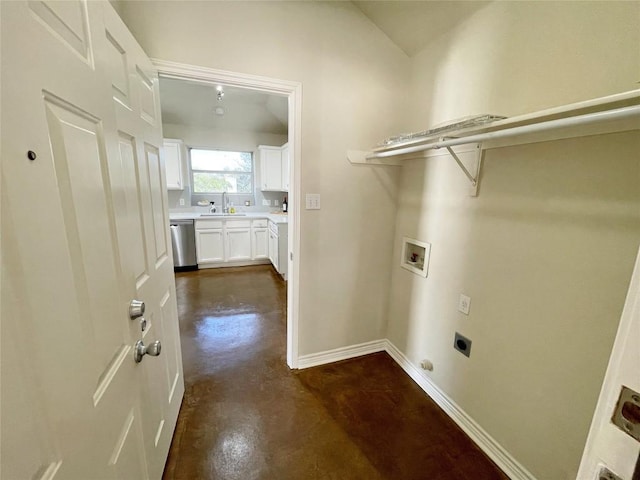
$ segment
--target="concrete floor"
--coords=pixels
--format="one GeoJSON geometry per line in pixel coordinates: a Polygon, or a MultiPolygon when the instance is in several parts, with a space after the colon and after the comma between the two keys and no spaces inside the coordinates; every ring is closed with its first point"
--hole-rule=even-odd
{"type": "Polygon", "coordinates": [[[358,480],[465,479],[482,480],[507,478],[384,352],[302,371],[289,371],[285,361],[286,325],[286,286],[269,266],[213,269],[177,274],[176,279],[186,390],[163,479],[278,480],[358,480]]]}

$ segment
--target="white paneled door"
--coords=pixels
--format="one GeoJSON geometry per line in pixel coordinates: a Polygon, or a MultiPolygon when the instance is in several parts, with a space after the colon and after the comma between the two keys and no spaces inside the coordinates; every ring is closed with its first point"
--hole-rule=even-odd
{"type": "Polygon", "coordinates": [[[161,478],[184,389],[163,166],[159,151],[162,142],[157,73],[107,1],[1,1],[2,143],[1,224],[2,244],[1,477],[45,479],[161,478]],[[162,348],[158,356],[144,355],[139,363],[134,362],[134,346],[138,340],[148,345],[160,340],[162,348]],[[130,319],[129,303],[135,299],[145,302],[144,318],[130,319]]]}
{"type": "Polygon", "coordinates": [[[639,416],[640,372],[640,252],[639,252],[612,352],[600,395],[589,433],[577,478],[579,480],[590,480],[604,478],[620,478],[624,480],[637,480],[640,476],[640,420],[639,416]],[[618,420],[615,425],[614,419],[618,420]]]}

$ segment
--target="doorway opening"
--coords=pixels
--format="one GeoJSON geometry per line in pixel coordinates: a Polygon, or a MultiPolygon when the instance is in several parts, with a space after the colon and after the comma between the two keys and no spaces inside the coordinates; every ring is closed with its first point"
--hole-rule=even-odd
{"type": "MultiPolygon", "coordinates": [[[[190,82],[217,88],[216,92],[222,92],[220,104],[213,109],[212,115],[225,115],[224,106],[224,95],[229,91],[262,94],[286,99],[287,106],[286,117],[286,135],[289,161],[283,177],[288,183],[288,190],[286,194],[288,217],[286,227],[288,239],[286,250],[287,274],[287,346],[286,358],[288,367],[294,369],[298,367],[298,321],[299,299],[299,271],[300,221],[299,203],[300,193],[300,173],[301,106],[302,92],[301,83],[268,78],[158,60],[152,60],[162,80],[190,82]]],[[[281,200],[270,193],[262,193],[253,197],[255,202],[265,200],[281,200]]],[[[236,200],[243,205],[246,200],[239,191],[236,200]]],[[[222,209],[229,208],[226,198],[222,209]]],[[[273,109],[280,109],[276,100],[273,109]]],[[[190,168],[189,174],[192,179],[194,170],[190,168]]],[[[238,172],[238,176],[246,175],[248,172],[238,172]]],[[[195,196],[191,200],[197,202],[199,197],[195,196]]],[[[280,203],[275,207],[283,208],[280,203]]]]}

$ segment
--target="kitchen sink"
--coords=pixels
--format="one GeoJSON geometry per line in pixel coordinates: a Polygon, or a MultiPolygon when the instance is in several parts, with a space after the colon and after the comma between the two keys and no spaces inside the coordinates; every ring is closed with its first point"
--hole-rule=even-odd
{"type": "Polygon", "coordinates": [[[200,217],[229,217],[242,216],[246,216],[246,214],[244,213],[211,213],[207,214],[200,214],[200,217]]]}

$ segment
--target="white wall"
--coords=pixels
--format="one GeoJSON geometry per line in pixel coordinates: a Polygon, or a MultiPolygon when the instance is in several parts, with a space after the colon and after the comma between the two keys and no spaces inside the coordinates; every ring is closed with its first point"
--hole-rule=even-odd
{"type": "MultiPolygon", "coordinates": [[[[538,479],[574,479],[619,320],[640,238],[640,134],[633,132],[494,149],[486,151],[478,198],[466,196],[468,181],[449,156],[409,162],[401,171],[388,331],[389,339],[417,365],[425,357],[436,365],[429,377],[538,479]],[[429,278],[420,278],[399,267],[401,237],[405,235],[432,243],[429,278]],[[473,340],[470,359],[452,349],[456,330],[473,340]],[[456,311],[459,293],[472,297],[469,317],[456,311]]],[[[477,113],[518,114],[637,88],[640,77],[640,2],[494,2],[414,56],[411,75],[412,131],[421,130],[438,122],[477,113]]]]}
{"type": "Polygon", "coordinates": [[[490,113],[512,116],[629,90],[640,88],[640,1],[610,1],[550,2],[528,1],[510,2],[500,1],[491,3],[417,54],[412,61],[411,129],[419,131],[437,123],[473,114],[490,113]]]}
{"type": "MultiPolygon", "coordinates": [[[[281,202],[284,194],[271,192],[262,192],[256,186],[261,185],[259,161],[256,148],[261,145],[281,146],[287,142],[287,135],[281,135],[251,131],[214,129],[175,124],[163,123],[163,134],[165,138],[182,139],[186,147],[207,148],[225,150],[253,152],[254,164],[254,193],[252,202],[255,206],[254,210],[270,210],[274,208],[262,207],[262,199],[266,198],[272,201],[277,199],[281,202]]],[[[183,208],[179,203],[180,199],[184,199],[186,208],[191,206],[191,184],[186,163],[183,170],[185,190],[181,191],[168,191],[169,209],[178,209],[183,208]]],[[[212,196],[217,205],[221,205],[221,195],[212,196]]],[[[248,196],[243,196],[240,203],[236,202],[237,206],[244,205],[244,200],[248,196]]]]}
{"type": "Polygon", "coordinates": [[[393,132],[403,131],[402,114],[405,110],[410,60],[349,2],[129,2],[123,5],[123,18],[150,57],[299,82],[303,84],[301,193],[321,193],[322,211],[302,211],[300,265],[300,355],[308,354],[385,337],[390,264],[389,253],[392,249],[397,173],[393,168],[354,168],[346,160],[346,149],[366,148],[393,132]]]}

